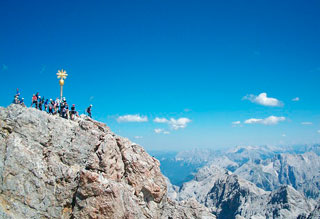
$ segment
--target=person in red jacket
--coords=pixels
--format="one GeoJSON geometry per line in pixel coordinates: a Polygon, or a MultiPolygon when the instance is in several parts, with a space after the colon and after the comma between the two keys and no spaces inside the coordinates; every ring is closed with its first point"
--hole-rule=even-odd
{"type": "Polygon", "coordinates": [[[38,99],[36,95],[34,94],[33,93],[31,108],[33,105],[34,104],[35,104],[35,108],[38,108],[38,99]]]}

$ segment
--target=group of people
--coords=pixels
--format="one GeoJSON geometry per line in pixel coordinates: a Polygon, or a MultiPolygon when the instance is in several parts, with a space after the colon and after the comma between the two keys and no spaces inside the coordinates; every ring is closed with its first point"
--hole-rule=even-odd
{"type": "MultiPolygon", "coordinates": [[[[50,114],[55,115],[60,115],[62,118],[74,120],[75,118],[79,116],[79,113],[76,111],[75,104],[72,104],[71,108],[69,110],[69,106],[65,97],[61,100],[57,97],[56,100],[50,99],[45,99],[42,95],[42,98],[39,94],[39,92],[35,93],[37,94],[33,94],[32,98],[31,107],[35,106],[35,108],[40,110],[43,111],[43,110],[50,114]]],[[[15,104],[20,104],[24,106],[25,106],[24,102],[24,98],[20,98],[20,93],[18,88],[13,102],[15,104]]],[[[91,109],[92,111],[92,105],[91,105],[86,109],[86,113],[87,111],[89,117],[92,118],[91,109]]]]}
{"type": "Polygon", "coordinates": [[[14,98],[13,103],[16,104],[20,104],[24,106],[25,106],[24,102],[24,98],[20,97],[20,94],[19,89],[17,89],[16,94],[15,96],[14,94],[14,98]]]}

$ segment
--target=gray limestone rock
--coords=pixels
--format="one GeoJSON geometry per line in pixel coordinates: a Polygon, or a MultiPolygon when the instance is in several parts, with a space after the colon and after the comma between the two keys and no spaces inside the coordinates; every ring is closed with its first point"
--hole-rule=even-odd
{"type": "Polygon", "coordinates": [[[143,148],[111,132],[106,125],[93,120],[85,116],[81,116],[74,121],[66,120],[57,116],[53,116],[33,108],[26,108],[19,105],[11,105],[6,108],[0,107],[0,218],[154,218],[216,218],[194,200],[186,202],[175,202],[167,198],[167,186],[164,176],[160,173],[159,161],[147,154],[143,148]]]}
{"type": "Polygon", "coordinates": [[[311,218],[318,213],[315,210],[313,202],[308,201],[302,194],[290,186],[283,186],[272,192],[262,190],[252,183],[228,171],[214,165],[210,165],[200,169],[193,180],[184,184],[179,194],[178,195],[180,199],[194,198],[207,207],[219,218],[289,218],[307,218],[309,214],[311,218]]]}

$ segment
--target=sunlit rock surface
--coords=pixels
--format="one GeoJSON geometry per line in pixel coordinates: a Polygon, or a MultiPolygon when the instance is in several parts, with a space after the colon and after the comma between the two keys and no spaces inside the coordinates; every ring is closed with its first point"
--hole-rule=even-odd
{"type": "Polygon", "coordinates": [[[167,184],[159,168],[159,161],[147,154],[143,148],[111,132],[107,126],[84,116],[73,121],[50,115],[32,108],[27,108],[16,105],[11,105],[6,108],[0,108],[0,218],[171,218],[216,218],[194,199],[188,201],[178,202],[170,200],[167,196],[167,184]]]}

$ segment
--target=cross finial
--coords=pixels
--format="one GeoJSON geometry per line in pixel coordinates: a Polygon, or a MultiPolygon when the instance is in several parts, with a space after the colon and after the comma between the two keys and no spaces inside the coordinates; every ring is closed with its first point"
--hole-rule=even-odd
{"type": "Polygon", "coordinates": [[[57,76],[58,80],[59,78],[63,79],[67,79],[65,78],[69,75],[65,73],[67,72],[66,71],[62,69],[60,70],[58,70],[57,76]]]}

